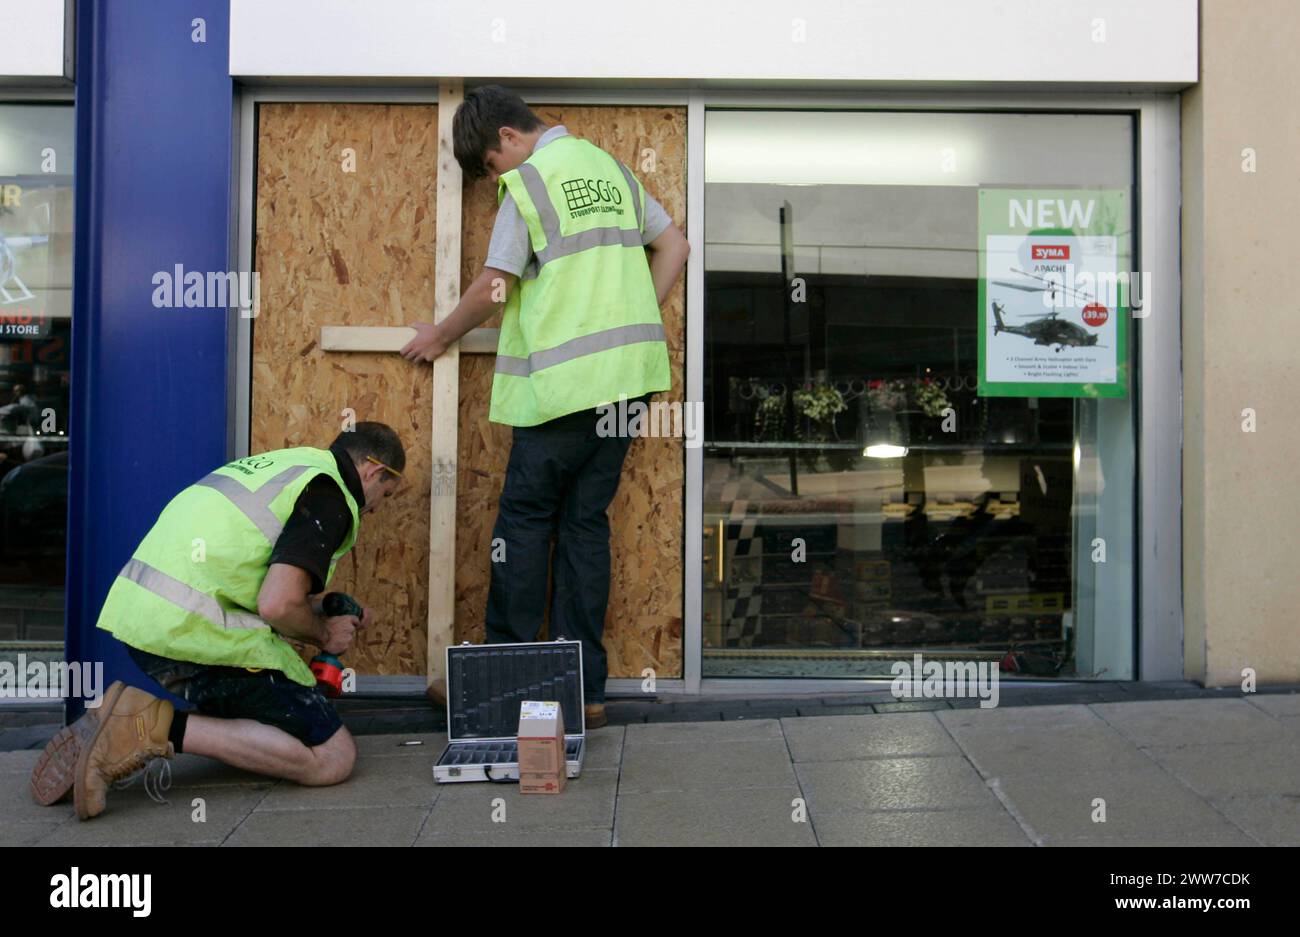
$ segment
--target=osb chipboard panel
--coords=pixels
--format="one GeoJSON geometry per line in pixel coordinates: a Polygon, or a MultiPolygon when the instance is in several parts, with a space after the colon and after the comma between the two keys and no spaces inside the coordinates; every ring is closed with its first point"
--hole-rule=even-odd
{"type": "MultiPolygon", "coordinates": [[[[634,440],[626,460],[618,493],[609,510],[612,530],[612,577],[605,636],[610,677],[637,677],[649,666],[661,677],[682,676],[684,447],[681,439],[644,437],[634,440]]],[[[511,443],[511,428],[487,421],[494,356],[462,355],[460,365],[456,605],[456,640],[482,641],[490,565],[490,542],[511,443]]],[[[684,108],[643,107],[533,106],[547,125],[563,124],[573,134],[588,139],[625,163],[684,231],[686,220],[686,112],[684,108]]],[[[466,286],[482,271],[496,209],[496,189],[488,180],[465,183],[462,242],[462,284],[466,286]]],[[[684,276],[663,307],[672,375],[672,390],[655,396],[658,401],[682,401],[684,390],[684,276]]],[[[499,315],[484,325],[499,326],[499,315]]]]}
{"type": "Polygon", "coordinates": [[[255,261],[260,277],[260,309],[253,328],[251,451],[255,452],[298,445],[327,446],[342,428],[345,408],[353,409],[357,421],[378,420],[395,428],[408,453],[402,486],[373,513],[363,517],[356,548],[340,562],[329,588],[349,592],[374,611],[374,624],[361,631],[343,661],[363,674],[425,674],[430,506],[431,380],[428,366],[415,366],[393,354],[324,352],[318,347],[321,325],[395,326],[432,319],[437,159],[437,107],[432,105],[262,104],[259,110],[255,261]],[[355,172],[347,171],[348,149],[355,153],[355,172]]]}

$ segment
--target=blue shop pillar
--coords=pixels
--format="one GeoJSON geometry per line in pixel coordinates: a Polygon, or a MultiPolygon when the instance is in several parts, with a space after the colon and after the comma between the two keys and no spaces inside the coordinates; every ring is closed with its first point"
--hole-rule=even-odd
{"type": "MultiPolygon", "coordinates": [[[[227,310],[207,308],[154,308],[154,274],[182,269],[206,273],[236,269],[230,254],[233,86],[228,71],[229,0],[78,0],[77,11],[76,112],[77,152],[66,630],[68,661],[104,661],[105,685],[119,678],[148,685],[116,639],[94,626],[112,581],[171,496],[228,459],[227,310]]],[[[68,718],[80,713],[81,701],[71,701],[68,718]]]]}

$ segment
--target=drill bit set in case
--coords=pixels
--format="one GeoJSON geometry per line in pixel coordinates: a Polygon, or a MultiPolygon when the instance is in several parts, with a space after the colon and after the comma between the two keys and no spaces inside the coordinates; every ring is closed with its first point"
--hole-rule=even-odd
{"type": "Polygon", "coordinates": [[[446,650],[448,742],[433,769],[436,782],[510,781],[519,779],[517,736],[522,701],[559,701],[565,725],[565,776],[571,779],[579,775],[585,755],[585,722],[580,641],[545,642],[449,646],[446,650]]]}

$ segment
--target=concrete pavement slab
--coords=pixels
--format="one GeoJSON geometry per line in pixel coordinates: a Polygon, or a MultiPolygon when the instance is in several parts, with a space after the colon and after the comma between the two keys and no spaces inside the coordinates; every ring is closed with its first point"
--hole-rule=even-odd
{"type": "Polygon", "coordinates": [[[268,788],[278,783],[278,779],[252,773],[230,766],[212,758],[186,753],[172,757],[169,763],[173,788],[197,788],[234,785],[268,788]]]}
{"type": "Polygon", "coordinates": [[[569,780],[563,793],[556,795],[523,795],[516,784],[460,783],[439,785],[439,794],[425,829],[431,835],[469,831],[490,832],[502,825],[514,830],[575,829],[612,829],[619,772],[610,770],[584,771],[580,776],[569,780]]]}
{"type": "Polygon", "coordinates": [[[1049,847],[1171,847],[1178,848],[1259,846],[1258,842],[1239,830],[1228,828],[1216,828],[1211,830],[1135,835],[1102,832],[1095,836],[1087,837],[1050,835],[1042,838],[1042,846],[1049,847]]]}
{"type": "Polygon", "coordinates": [[[1012,817],[999,806],[995,808],[940,810],[888,810],[853,813],[818,814],[815,818],[815,831],[822,846],[1032,846],[1031,841],[1012,817]]]}
{"type": "Polygon", "coordinates": [[[43,806],[33,801],[28,785],[30,774],[29,768],[27,771],[17,771],[0,774],[0,823],[39,822],[46,822],[65,819],[72,811],[70,794],[65,803],[43,806]]]}
{"type": "Polygon", "coordinates": [[[503,825],[505,829],[465,831],[447,833],[424,831],[413,845],[423,847],[438,846],[467,847],[606,847],[611,845],[612,834],[609,828],[585,829],[532,830],[521,830],[503,825]]]}
{"type": "Polygon", "coordinates": [[[781,721],[774,719],[759,719],[673,724],[652,723],[631,725],[627,727],[625,746],[630,749],[646,744],[686,744],[719,741],[744,741],[782,739],[781,721]]]}
{"type": "Polygon", "coordinates": [[[1260,843],[1271,846],[1300,846],[1300,798],[1295,795],[1268,795],[1226,798],[1215,802],[1216,806],[1235,824],[1260,843]]]}
{"type": "Polygon", "coordinates": [[[755,790],[709,791],[665,791],[619,795],[615,842],[621,846],[816,846],[816,840],[810,823],[795,821],[795,800],[801,796],[797,786],[755,790]]]}
{"type": "Polygon", "coordinates": [[[795,765],[797,775],[815,821],[828,814],[894,809],[950,809],[962,807],[993,809],[998,807],[998,801],[971,765],[963,757],[941,756],[917,756],[837,762],[806,762],[795,765]]]}
{"type": "Polygon", "coordinates": [[[42,750],[20,750],[0,753],[0,778],[9,774],[17,774],[29,776],[42,750]]]}
{"type": "Polygon", "coordinates": [[[644,793],[656,791],[713,790],[746,788],[787,787],[796,783],[785,741],[781,739],[761,739],[749,741],[707,741],[683,743],[628,744],[624,753],[619,793],[644,793]]]}
{"type": "Polygon", "coordinates": [[[284,810],[254,811],[223,841],[222,846],[409,846],[415,841],[429,814],[428,807],[400,807],[328,808],[313,810],[284,810]]]}
{"type": "Polygon", "coordinates": [[[1252,694],[1244,697],[1245,701],[1271,715],[1278,717],[1300,717],[1300,693],[1295,694],[1252,694]]]}
{"type": "Polygon", "coordinates": [[[83,822],[75,819],[71,802],[53,809],[65,810],[73,819],[39,841],[39,845],[217,845],[250,814],[265,795],[266,791],[231,787],[165,792],[167,804],[157,804],[147,796],[140,781],[133,786],[109,792],[105,811],[97,817],[83,822]]]}
{"type": "Polygon", "coordinates": [[[918,755],[959,755],[960,751],[949,735],[930,712],[866,716],[850,715],[787,719],[782,724],[794,762],[837,761],[877,757],[892,757],[918,755]]]}
{"type": "Polygon", "coordinates": [[[446,745],[447,737],[444,732],[415,732],[377,735],[353,736],[359,756],[399,756],[424,755],[436,758],[446,745]],[[402,744],[408,742],[420,742],[417,745],[402,744]]]}
{"type": "Polygon", "coordinates": [[[1205,797],[1215,799],[1240,796],[1273,794],[1300,798],[1300,737],[1293,743],[1281,742],[1205,745],[1153,746],[1143,750],[1159,765],[1205,797]]]}
{"type": "Polygon", "coordinates": [[[43,840],[51,836],[66,822],[78,823],[73,815],[56,820],[34,821],[7,821],[0,824],[0,846],[17,846],[38,845],[43,840]]]}
{"type": "Polygon", "coordinates": [[[1104,728],[1104,722],[1085,705],[1046,705],[1033,706],[981,708],[965,708],[935,713],[936,718],[956,737],[966,730],[990,729],[1004,731],[1026,728],[1062,729],[1067,728],[1104,728]]]}
{"type": "Polygon", "coordinates": [[[625,726],[610,725],[599,729],[588,731],[586,738],[586,751],[583,764],[583,771],[618,769],[621,763],[625,740],[625,726]]]}
{"type": "Polygon", "coordinates": [[[1084,837],[1113,836],[1143,838],[1163,834],[1215,836],[1236,829],[1218,811],[1172,776],[1156,766],[1141,769],[1034,775],[1013,775],[997,778],[997,785],[1014,810],[1041,837],[1084,837]],[[1099,799],[1104,802],[1105,830],[1092,817],[1101,816],[1099,799]]]}
{"type": "Polygon", "coordinates": [[[1268,714],[1242,699],[1191,699],[1170,701],[1144,701],[1098,704],[1092,707],[1094,712],[1140,746],[1262,742],[1272,742],[1295,738],[1291,732],[1268,714]]]}
{"type": "Polygon", "coordinates": [[[432,807],[439,793],[432,771],[435,755],[427,752],[422,755],[406,757],[363,757],[358,759],[351,776],[343,784],[321,787],[304,786],[285,781],[278,784],[268,792],[258,809],[273,810],[416,806],[432,807]]]}
{"type": "Polygon", "coordinates": [[[957,737],[961,750],[985,776],[1036,775],[1104,770],[1129,770],[1152,767],[1152,760],[1129,740],[1110,728],[1066,728],[1057,730],[1040,728],[1008,730],[983,729],[962,731],[957,737]]]}
{"type": "Polygon", "coordinates": [[[435,785],[431,768],[446,738],[441,732],[417,731],[358,737],[359,764],[351,780],[331,788],[307,788],[246,773],[192,753],[172,759],[168,807],[150,802],[141,783],[110,794],[108,811],[95,820],[80,824],[69,802],[45,809],[31,801],[25,785],[39,750],[0,753],[0,844],[211,844],[634,845],[659,843],[877,845],[927,844],[1022,845],[1033,836],[1044,845],[1300,845],[1300,718],[1297,695],[1010,707],[856,715],[852,704],[837,707],[800,701],[815,716],[615,725],[589,733],[585,771],[558,797],[520,795],[516,784],[435,785]],[[795,799],[806,798],[809,823],[792,822],[795,799]],[[208,823],[192,823],[193,798],[203,798],[208,823]],[[1106,800],[1107,823],[1091,822],[1096,797],[1106,800]]]}

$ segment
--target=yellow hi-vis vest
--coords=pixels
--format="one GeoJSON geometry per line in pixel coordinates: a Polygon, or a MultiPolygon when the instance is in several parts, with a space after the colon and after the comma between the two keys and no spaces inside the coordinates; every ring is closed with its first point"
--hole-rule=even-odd
{"type": "Polygon", "coordinates": [[[272,451],[230,462],[179,493],[168,504],[113,583],[96,624],[129,645],[160,656],[195,663],[278,670],[300,684],[315,686],[315,678],[298,653],[257,615],[257,599],[274,546],[301,493],[312,479],[323,474],[334,480],[343,493],[353,518],[350,532],[331,559],[325,582],[329,583],[339,559],[353,547],[359,527],[359,509],[338,469],[334,454],[327,450],[304,447],[272,451]]]}
{"type": "Polygon", "coordinates": [[[488,419],[515,426],[532,426],[566,414],[670,388],[671,382],[664,328],[643,244],[644,191],[632,173],[620,162],[590,142],[571,136],[562,136],[537,149],[523,164],[499,177],[498,205],[508,190],[526,222],[537,265],[536,277],[526,271],[504,308],[488,419]]]}

